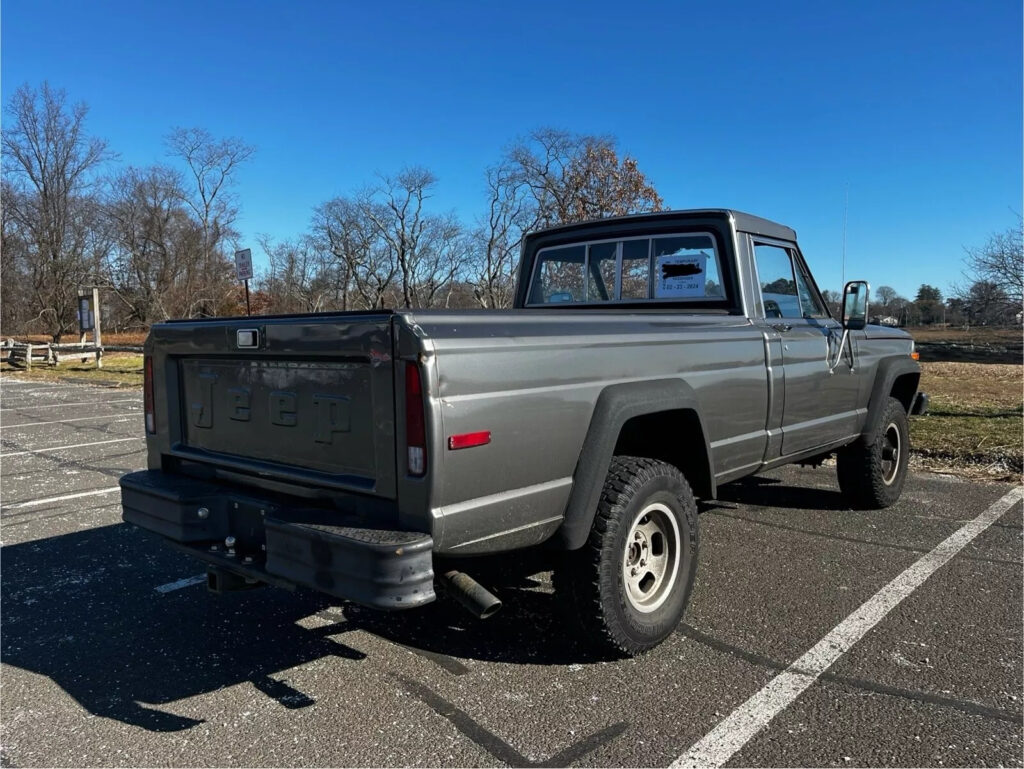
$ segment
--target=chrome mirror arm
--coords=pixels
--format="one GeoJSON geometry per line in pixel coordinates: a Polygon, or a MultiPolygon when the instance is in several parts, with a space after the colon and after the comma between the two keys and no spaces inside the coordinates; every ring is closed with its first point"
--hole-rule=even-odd
{"type": "MultiPolygon", "coordinates": [[[[844,349],[847,343],[849,334],[849,329],[844,328],[836,358],[834,362],[829,364],[829,373],[833,374],[836,368],[842,360],[844,349]]],[[[852,367],[852,361],[851,363],[851,369],[852,367]]]]}

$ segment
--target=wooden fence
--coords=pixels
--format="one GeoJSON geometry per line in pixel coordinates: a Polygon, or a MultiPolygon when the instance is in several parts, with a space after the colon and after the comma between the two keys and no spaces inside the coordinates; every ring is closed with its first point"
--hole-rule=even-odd
{"type": "Polygon", "coordinates": [[[102,368],[102,357],[105,352],[129,352],[141,354],[143,350],[142,345],[105,345],[98,347],[90,343],[68,343],[64,344],[42,343],[20,343],[8,338],[0,347],[0,358],[15,367],[29,369],[34,365],[45,365],[54,366],[61,362],[75,360],[86,362],[91,359],[96,361],[97,368],[102,368]]]}

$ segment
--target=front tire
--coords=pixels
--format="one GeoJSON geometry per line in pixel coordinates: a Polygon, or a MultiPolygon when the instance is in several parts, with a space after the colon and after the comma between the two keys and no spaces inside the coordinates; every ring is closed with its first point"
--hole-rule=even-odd
{"type": "Polygon", "coordinates": [[[633,656],[657,646],[675,630],[684,615],[694,580],[698,557],[697,506],[687,481],[675,467],[653,459],[619,456],[613,457],[588,541],[580,550],[569,553],[555,575],[557,591],[566,593],[590,639],[605,651],[633,656]]]}
{"type": "Polygon", "coordinates": [[[837,456],[837,473],[840,489],[846,498],[855,506],[866,509],[881,509],[893,505],[900,497],[907,475],[910,445],[908,416],[902,402],[890,396],[872,432],[866,441],[862,439],[840,450],[837,456]]]}

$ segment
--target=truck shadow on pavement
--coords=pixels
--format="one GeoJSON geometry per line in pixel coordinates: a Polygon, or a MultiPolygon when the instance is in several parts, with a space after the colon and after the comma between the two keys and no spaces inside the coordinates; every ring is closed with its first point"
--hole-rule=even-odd
{"type": "Polygon", "coordinates": [[[495,558],[482,557],[461,561],[458,565],[502,600],[504,608],[485,621],[475,618],[453,600],[442,594],[435,603],[414,611],[386,613],[351,605],[345,607],[344,616],[353,626],[421,653],[492,662],[541,665],[585,664],[613,660],[585,643],[566,602],[552,592],[550,573],[559,554],[541,549],[505,553],[495,558]]]}
{"type": "MultiPolygon", "coordinates": [[[[126,524],[117,524],[3,547],[3,578],[0,589],[4,617],[0,653],[5,664],[48,677],[90,713],[158,732],[182,731],[203,723],[203,718],[170,713],[155,707],[247,682],[289,710],[311,706],[316,700],[290,686],[281,671],[328,657],[358,664],[367,655],[343,642],[349,631],[361,629],[425,655],[453,673],[464,667],[454,657],[546,664],[587,661],[588,657],[566,633],[551,596],[521,572],[536,565],[527,559],[519,570],[504,568],[502,580],[486,583],[501,593],[506,608],[487,621],[477,621],[447,600],[407,613],[386,614],[351,606],[334,608],[340,601],[317,593],[266,588],[218,597],[209,595],[201,584],[160,594],[155,587],[204,571],[201,565],[126,524]],[[296,623],[315,615],[330,617],[331,623],[308,629],[296,623]]],[[[35,697],[7,677],[8,702],[35,697]]]]}
{"type": "MultiPolygon", "coordinates": [[[[719,487],[717,503],[730,503],[748,506],[827,511],[851,510],[850,504],[836,488],[832,489],[788,485],[778,478],[759,476],[751,476],[719,487]]],[[[820,471],[828,473],[828,468],[820,471]]],[[[716,503],[708,501],[712,506],[716,503]]]]}

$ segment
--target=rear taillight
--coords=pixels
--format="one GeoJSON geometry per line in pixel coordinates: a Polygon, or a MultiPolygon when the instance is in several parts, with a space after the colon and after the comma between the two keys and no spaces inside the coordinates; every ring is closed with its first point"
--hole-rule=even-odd
{"type": "Polygon", "coordinates": [[[154,401],[154,391],[153,368],[152,358],[149,356],[144,357],[144,398],[145,426],[147,433],[154,434],[156,431],[154,401]]]}
{"type": "Polygon", "coordinates": [[[405,364],[405,403],[406,425],[407,465],[408,474],[414,476],[424,476],[427,466],[427,456],[424,414],[423,393],[420,370],[416,364],[405,364]]]}

